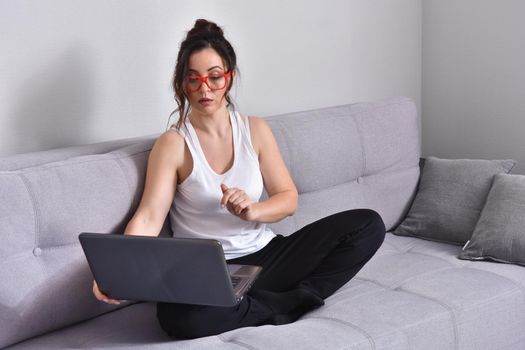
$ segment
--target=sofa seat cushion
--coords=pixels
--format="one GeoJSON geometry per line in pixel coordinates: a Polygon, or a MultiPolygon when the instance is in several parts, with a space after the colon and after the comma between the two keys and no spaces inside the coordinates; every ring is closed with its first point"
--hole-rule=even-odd
{"type": "Polygon", "coordinates": [[[166,336],[157,324],[155,303],[138,303],[52,333],[28,340],[8,348],[12,350],[54,348],[169,349],[416,349],[508,349],[525,347],[525,271],[525,267],[494,262],[459,260],[457,256],[462,247],[410,237],[396,236],[388,232],[384,243],[377,253],[352,280],[326,300],[325,306],[309,313],[295,323],[281,326],[266,326],[242,328],[214,336],[188,341],[175,341],[166,336]]]}

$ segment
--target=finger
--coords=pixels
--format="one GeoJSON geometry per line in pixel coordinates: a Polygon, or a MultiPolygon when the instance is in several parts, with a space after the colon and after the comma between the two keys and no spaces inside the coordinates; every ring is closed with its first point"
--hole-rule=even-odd
{"type": "Polygon", "coordinates": [[[238,193],[234,195],[230,198],[230,203],[234,205],[235,205],[245,200],[245,196],[244,193],[240,193],[241,191],[238,192],[238,193]]]}
{"type": "Polygon", "coordinates": [[[106,303],[115,304],[120,303],[120,301],[111,297],[107,295],[104,295],[104,301],[108,302],[106,303]]]}
{"type": "Polygon", "coordinates": [[[221,207],[225,207],[228,201],[228,199],[230,196],[231,195],[230,192],[226,191],[223,194],[222,199],[221,197],[220,205],[221,207]]]}
{"type": "Polygon", "coordinates": [[[240,199],[244,200],[243,199],[248,197],[248,196],[244,190],[238,190],[230,199],[231,202],[234,203],[240,199]]]}
{"type": "Polygon", "coordinates": [[[229,202],[226,206],[226,208],[231,214],[235,214],[235,209],[229,202]]]}
{"type": "Polygon", "coordinates": [[[226,207],[228,202],[227,201],[228,197],[229,198],[227,194],[224,194],[222,198],[221,197],[220,205],[222,208],[226,207]]]}
{"type": "Polygon", "coordinates": [[[98,286],[96,282],[97,281],[94,281],[93,286],[93,291],[98,300],[104,301],[104,302],[112,304],[120,304],[120,301],[111,298],[99,290],[98,286]]]}
{"type": "Polygon", "coordinates": [[[227,204],[231,196],[235,194],[237,191],[237,189],[233,188],[229,188],[224,194],[221,200],[221,207],[225,207],[227,204]]]}
{"type": "Polygon", "coordinates": [[[97,287],[97,296],[99,299],[100,300],[106,299],[107,300],[112,300],[112,298],[103,292],[97,287]]]}
{"type": "Polygon", "coordinates": [[[93,288],[93,292],[97,298],[98,300],[102,299],[102,294],[99,289],[98,286],[94,285],[93,288]]]}
{"type": "Polygon", "coordinates": [[[249,201],[249,199],[245,197],[240,197],[242,198],[239,198],[232,203],[234,208],[237,209],[237,208],[241,203],[245,203],[245,202],[249,201]]]}
{"type": "Polygon", "coordinates": [[[235,210],[236,214],[240,214],[244,209],[248,207],[250,203],[249,202],[246,198],[245,200],[238,204],[235,208],[235,210]]]}

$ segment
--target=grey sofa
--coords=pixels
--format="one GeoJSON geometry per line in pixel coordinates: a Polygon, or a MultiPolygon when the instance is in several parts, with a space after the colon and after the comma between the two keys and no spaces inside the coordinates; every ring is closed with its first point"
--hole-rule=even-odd
{"type": "MultiPolygon", "coordinates": [[[[266,118],[273,131],[300,194],[299,207],[295,215],[271,226],[276,233],[288,234],[315,220],[332,213],[352,208],[372,208],[382,215],[388,232],[381,248],[356,276],[327,300],[325,306],[309,313],[293,324],[242,328],[211,337],[182,341],[170,339],[157,323],[155,302],[129,302],[116,306],[98,302],[91,293],[92,277],[76,235],[82,231],[105,232],[121,232],[140,201],[148,155],[157,135],[84,146],[66,148],[0,158],[0,346],[11,350],[92,348],[107,349],[525,349],[525,268],[515,265],[457,259],[461,246],[396,235],[390,233],[407,214],[418,188],[420,152],[419,118],[414,103],[408,98],[399,97],[386,100],[340,106],[276,116],[266,118]]],[[[161,234],[170,235],[169,227],[165,225],[161,234]]]]}

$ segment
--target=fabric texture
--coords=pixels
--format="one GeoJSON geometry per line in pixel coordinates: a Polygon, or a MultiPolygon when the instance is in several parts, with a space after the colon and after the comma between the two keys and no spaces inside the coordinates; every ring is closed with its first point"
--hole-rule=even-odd
{"type": "MultiPolygon", "coordinates": [[[[93,278],[78,240],[78,234],[83,231],[116,233],[123,231],[141,197],[148,154],[155,140],[141,140],[137,143],[131,144],[103,154],[87,154],[11,171],[0,171],[0,236],[2,240],[0,247],[0,277],[2,284],[0,295],[0,348],[8,344],[94,317],[131,304],[111,305],[102,303],[95,299],[91,290],[93,278]]],[[[95,150],[106,149],[115,143],[110,141],[109,145],[96,145],[95,150]]],[[[55,159],[52,151],[45,151],[43,157],[55,159]]],[[[32,156],[31,161],[39,164],[38,157],[32,156]]],[[[5,160],[4,164],[22,164],[5,160]]],[[[70,154],[59,149],[58,153],[70,154]]]]}
{"type": "MultiPolygon", "coordinates": [[[[8,350],[61,349],[111,349],[115,350],[170,349],[198,350],[335,349],[441,350],[446,349],[525,349],[525,268],[519,265],[457,259],[462,247],[388,233],[380,249],[351,280],[325,300],[325,305],[305,315],[291,325],[247,327],[189,341],[176,341],[168,337],[158,324],[155,303],[133,303],[117,309],[95,300],[91,292],[92,278],[80,246],[65,233],[83,227],[111,230],[117,222],[126,223],[125,207],[133,214],[135,202],[141,195],[148,152],[155,138],[112,153],[121,170],[108,169],[106,155],[93,157],[88,146],[82,151],[88,158],[73,159],[54,169],[56,177],[44,176],[40,182],[33,182],[38,174],[28,182],[18,173],[0,173],[0,235],[1,239],[0,276],[3,282],[0,295],[0,347],[8,350]],[[41,211],[48,192],[62,192],[64,197],[55,198],[55,210],[41,211]],[[108,199],[108,204],[100,204],[96,192],[103,192],[108,199]],[[114,180],[127,182],[129,189],[112,186],[114,180]],[[95,185],[92,179],[106,176],[107,180],[95,185]],[[69,207],[59,206],[63,198],[69,198],[69,207]],[[41,237],[49,246],[38,249],[41,237]],[[108,216],[103,212],[107,207],[113,210],[108,216]],[[43,219],[46,229],[39,229],[43,219]],[[82,171],[72,171],[83,165],[82,171]],[[54,220],[66,216],[70,219],[54,220]]],[[[300,193],[298,210],[295,215],[270,226],[275,233],[290,234],[309,223],[333,213],[353,208],[372,208],[380,214],[388,230],[400,222],[410,208],[419,176],[419,121],[414,102],[406,97],[266,117],[300,193]]],[[[31,156],[39,164],[70,158],[71,154],[66,148],[31,156]]],[[[18,164],[19,155],[1,160],[0,164],[18,164]]]]}
{"type": "Polygon", "coordinates": [[[232,214],[225,208],[220,207],[220,202],[223,195],[221,188],[222,183],[228,186],[243,189],[253,202],[259,202],[263,188],[263,181],[257,156],[251,143],[248,119],[243,119],[238,111],[230,110],[229,117],[232,126],[234,157],[233,164],[225,173],[219,174],[214,171],[209,164],[199,141],[197,133],[189,120],[178,131],[174,126],[170,129],[177,132],[184,138],[193,159],[193,168],[191,174],[181,183],[177,185],[176,192],[169,214],[172,229],[174,237],[208,239],[217,239],[222,245],[226,259],[231,259],[246,255],[258,250],[265,246],[275,235],[266,223],[246,221],[232,214]]]}
{"type": "Polygon", "coordinates": [[[496,174],[486,202],[471,238],[459,255],[459,258],[475,260],[486,259],[501,262],[525,265],[525,175],[496,174]]]}
{"type": "MultiPolygon", "coordinates": [[[[80,231],[121,232],[135,211],[143,192],[148,156],[156,137],[113,150],[114,144],[92,146],[82,146],[82,156],[75,156],[67,149],[50,150],[31,155],[31,162],[17,161],[24,155],[15,155],[1,159],[0,165],[23,167],[27,169],[0,172],[0,238],[0,278],[3,282],[0,295],[0,348],[52,331],[49,335],[31,339],[32,348],[59,348],[68,347],[79,348],[95,346],[117,349],[164,347],[172,349],[215,348],[244,348],[231,343],[222,344],[219,338],[152,345],[164,334],[155,317],[155,310],[135,304],[110,305],[97,301],[91,291],[93,279],[77,238],[80,231]],[[102,149],[113,149],[108,153],[98,154],[102,149]],[[28,170],[29,164],[40,164],[28,170]],[[144,315],[151,310],[153,315],[144,315]]],[[[269,226],[274,232],[287,236],[310,223],[334,213],[355,208],[371,208],[380,214],[388,231],[400,222],[410,207],[419,177],[418,161],[420,156],[419,121],[415,103],[405,96],[378,101],[357,103],[265,117],[275,137],[282,155],[299,190],[299,206],[295,214],[269,226]]],[[[297,323],[281,326],[294,333],[314,330],[297,323]]],[[[316,320],[313,327],[325,330],[335,327],[333,322],[316,320]]],[[[160,235],[172,236],[168,217],[160,235]]],[[[362,334],[354,331],[343,339],[362,339],[362,334]]],[[[266,332],[266,338],[276,330],[263,326],[256,332],[266,332]]],[[[275,340],[277,344],[284,344],[286,336],[275,340]]],[[[339,331],[348,332],[348,327],[340,326],[339,331]]],[[[247,328],[239,331],[252,333],[253,329],[247,328]]],[[[352,305],[348,299],[344,305],[352,305]]]]}
{"type": "Polygon", "coordinates": [[[323,300],[331,295],[353,277],[370,259],[381,245],[385,235],[385,226],[379,214],[371,209],[355,209],[333,214],[308,225],[288,237],[278,236],[262,249],[252,254],[227,261],[233,264],[257,265],[263,268],[252,288],[238,306],[222,307],[167,303],[157,303],[157,313],[160,324],[167,333],[179,339],[194,338],[218,334],[223,332],[242,327],[270,324],[278,325],[292,322],[309,311],[324,304],[323,300]]]}
{"type": "Polygon", "coordinates": [[[325,305],[308,313],[292,324],[277,326],[270,325],[237,329],[218,335],[183,341],[173,340],[160,328],[156,316],[156,303],[137,303],[9,347],[5,350],[64,349],[110,349],[127,350],[166,349],[203,350],[214,349],[224,350],[355,349],[377,349],[400,350],[415,349],[434,350],[525,349],[525,301],[522,294],[525,289],[525,267],[484,261],[461,260],[456,257],[461,250],[460,246],[395,235],[388,232],[382,245],[376,253],[350,281],[325,300],[325,305]]]}
{"type": "Polygon", "coordinates": [[[493,175],[510,172],[515,164],[515,160],[449,159],[444,159],[431,156],[427,158],[423,167],[416,196],[406,217],[393,233],[397,235],[412,236],[447,243],[462,245],[470,238],[485,202],[492,183],[493,175]]]}

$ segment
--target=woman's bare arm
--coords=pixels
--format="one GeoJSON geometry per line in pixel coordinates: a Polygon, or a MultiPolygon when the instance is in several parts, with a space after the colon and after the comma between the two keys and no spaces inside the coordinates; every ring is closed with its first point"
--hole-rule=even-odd
{"type": "MultiPolygon", "coordinates": [[[[141,201],[134,215],[128,224],[124,232],[127,235],[135,235],[158,236],[170,207],[173,200],[176,188],[177,178],[177,170],[182,158],[184,150],[184,140],[177,134],[173,132],[166,132],[157,139],[149,155],[146,175],[145,186],[141,201]]],[[[114,299],[100,291],[96,282],[97,281],[93,281],[93,293],[98,300],[103,301],[109,304],[114,304],[119,305],[121,301],[114,299]]]]}
{"type": "Polygon", "coordinates": [[[252,142],[258,153],[260,167],[266,191],[268,194],[268,199],[264,201],[254,204],[256,215],[255,221],[271,223],[279,221],[288,216],[293,215],[298,205],[298,193],[295,185],[281,156],[279,148],[277,143],[270,128],[264,119],[257,117],[250,117],[250,126],[252,138],[252,142]]]}
{"type": "Polygon", "coordinates": [[[167,131],[160,136],[155,143],[149,155],[144,190],[140,203],[134,215],[126,227],[124,234],[132,235],[158,236],[174,198],[177,181],[177,170],[182,161],[184,154],[184,139],[179,135],[172,131],[167,131]]]}

